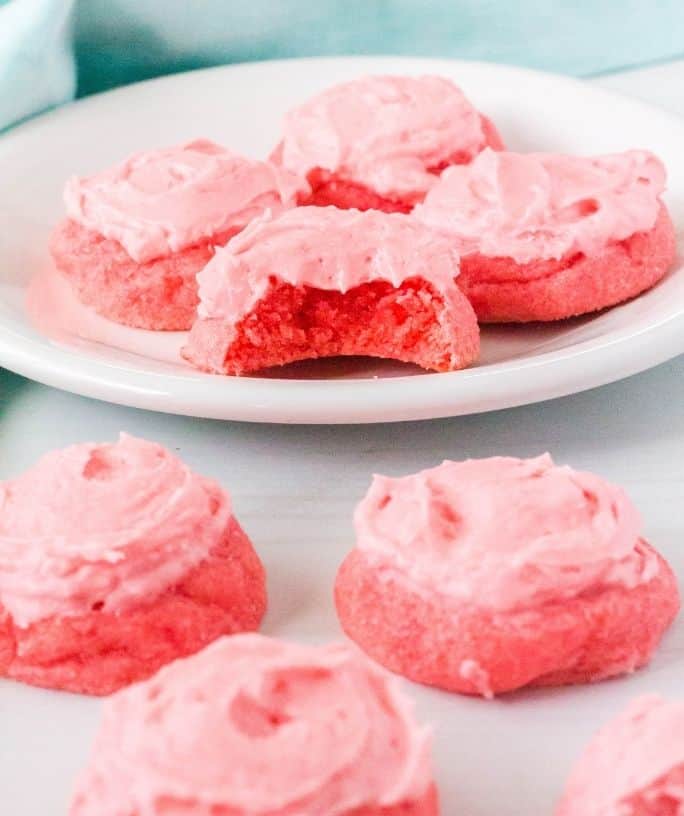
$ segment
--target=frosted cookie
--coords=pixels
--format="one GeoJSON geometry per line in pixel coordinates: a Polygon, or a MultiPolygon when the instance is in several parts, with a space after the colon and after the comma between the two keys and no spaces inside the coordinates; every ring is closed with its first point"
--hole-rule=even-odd
{"type": "Polygon", "coordinates": [[[220,249],[198,277],[200,297],[198,317],[182,355],[200,369],[215,373],[242,374],[303,359],[344,355],[365,355],[396,359],[439,371],[459,369],[473,362],[479,352],[479,333],[473,309],[453,280],[458,273],[458,259],[449,242],[405,215],[314,207],[300,207],[272,219],[261,219],[220,249]]]}
{"type": "Polygon", "coordinates": [[[283,139],[272,156],[273,161],[308,179],[313,190],[309,203],[321,206],[332,204],[342,208],[377,209],[389,212],[408,212],[436,182],[441,170],[450,165],[470,162],[486,145],[501,150],[503,145],[494,125],[477,111],[453,82],[436,76],[370,76],[329,88],[288,113],[285,119],[283,139]]]}
{"type": "Polygon", "coordinates": [[[534,459],[497,458],[451,462],[402,478],[377,477],[355,513],[357,544],[340,568],[334,589],[339,618],[347,634],[378,662],[413,680],[462,693],[488,696],[530,685],[555,685],[590,682],[629,672],[645,665],[680,607],[676,581],[668,564],[640,536],[640,516],[622,490],[593,475],[558,466],[547,455],[534,459]]]}
{"type": "Polygon", "coordinates": [[[674,227],[661,197],[665,184],[665,171],[659,159],[644,150],[591,158],[549,154],[520,154],[485,150],[469,166],[448,169],[413,214],[423,222],[451,236],[461,256],[460,286],[469,297],[481,322],[516,322],[556,320],[599,310],[630,299],[656,284],[672,266],[676,251],[674,227]]]}
{"type": "Polygon", "coordinates": [[[431,769],[429,732],[415,723],[411,704],[390,678],[367,661],[355,648],[344,644],[315,647],[291,644],[255,635],[240,635],[221,639],[196,655],[163,668],[154,678],[120,692],[105,703],[103,717],[88,766],[78,780],[69,816],[154,816],[171,813],[186,816],[377,816],[437,816],[439,810],[431,769]]]}
{"type": "Polygon", "coordinates": [[[668,702],[656,696],[644,696],[633,701],[625,711],[607,725],[597,734],[583,753],[571,774],[561,801],[556,811],[556,816],[679,816],[684,810],[684,702],[668,702]]]}
{"type": "Polygon", "coordinates": [[[123,434],[116,444],[80,444],[48,454],[22,476],[0,484],[0,675],[35,685],[91,694],[105,694],[154,673],[162,664],[194,652],[223,634],[257,629],[266,607],[264,568],[232,513],[229,495],[215,483],[190,471],[180,460],[158,445],[123,434]]]}
{"type": "Polygon", "coordinates": [[[179,146],[136,154],[116,166],[90,178],[72,178],[66,185],[64,196],[68,218],[57,226],[51,240],[51,252],[58,270],[69,280],[79,300],[111,320],[134,327],[158,330],[189,330],[195,315],[197,303],[196,275],[213,255],[214,245],[221,245],[264,211],[278,212],[296,205],[297,197],[309,190],[305,182],[268,163],[245,158],[204,139],[179,146]]]}

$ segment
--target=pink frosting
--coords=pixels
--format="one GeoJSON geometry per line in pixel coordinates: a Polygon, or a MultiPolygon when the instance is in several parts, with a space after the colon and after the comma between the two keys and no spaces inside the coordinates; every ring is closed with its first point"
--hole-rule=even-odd
{"type": "Polygon", "coordinates": [[[192,473],[180,460],[158,445],[122,434],[117,444],[80,444],[45,455],[33,468],[17,478],[0,484],[0,605],[10,613],[16,625],[23,627],[52,616],[74,616],[86,614],[94,608],[120,612],[165,591],[205,558],[224,531],[231,514],[229,496],[214,483],[192,473]]]}
{"type": "Polygon", "coordinates": [[[245,158],[207,140],[198,140],[183,145],[135,154],[118,165],[95,176],[69,179],[64,195],[68,216],[83,226],[121,243],[132,259],[140,263],[175,253],[203,240],[242,229],[255,217],[268,209],[277,212],[295,205],[298,194],[308,190],[308,185],[296,176],[269,163],[245,158]]]}
{"type": "Polygon", "coordinates": [[[252,634],[222,638],[192,658],[170,664],[150,680],[114,695],[105,705],[103,720],[88,769],[79,781],[70,816],[103,816],[107,814],[180,814],[203,816],[224,812],[236,816],[338,816],[362,806],[386,807],[423,796],[431,785],[429,732],[414,724],[411,707],[393,679],[367,661],[354,647],[344,644],[316,647],[295,645],[252,634]]]}
{"type": "Polygon", "coordinates": [[[438,167],[458,151],[474,156],[486,143],[480,115],[452,81],[438,77],[370,76],[330,88],[289,113],[285,118],[281,160],[284,167],[304,176],[314,169],[321,168],[362,184],[384,195],[424,194],[438,179],[430,170],[438,167]]]}
{"type": "Polygon", "coordinates": [[[600,731],[585,751],[571,775],[563,799],[556,812],[556,816],[677,816],[684,811],[684,702],[668,702],[656,696],[644,696],[633,701],[624,712],[600,731]]]}
{"type": "Polygon", "coordinates": [[[637,150],[593,158],[548,154],[521,154],[484,149],[470,165],[448,167],[426,198],[412,213],[419,220],[451,235],[462,255],[477,253],[492,257],[510,257],[521,264],[537,259],[560,258],[570,252],[597,253],[609,242],[623,240],[638,232],[648,230],[655,224],[665,183],[665,171],[661,162],[651,153],[637,150]]]}
{"type": "Polygon", "coordinates": [[[631,588],[654,577],[658,569],[657,558],[645,549],[639,540],[640,517],[623,491],[594,475],[555,465],[548,454],[531,460],[498,457],[460,462],[445,461],[442,465],[402,478],[375,477],[368,493],[355,512],[358,547],[379,568],[408,583],[416,592],[439,592],[455,602],[502,610],[529,607],[552,600],[571,598],[595,587],[616,583],[631,588]]]}
{"type": "Polygon", "coordinates": [[[398,287],[405,280],[416,277],[424,279],[442,293],[454,290],[454,277],[459,273],[458,258],[450,242],[404,214],[387,214],[376,211],[341,210],[334,207],[300,207],[273,218],[265,217],[256,221],[217,252],[198,276],[200,302],[198,313],[201,318],[222,318],[233,323],[249,312],[267,291],[273,277],[290,284],[344,292],[362,284],[378,280],[387,281],[398,287]]]}

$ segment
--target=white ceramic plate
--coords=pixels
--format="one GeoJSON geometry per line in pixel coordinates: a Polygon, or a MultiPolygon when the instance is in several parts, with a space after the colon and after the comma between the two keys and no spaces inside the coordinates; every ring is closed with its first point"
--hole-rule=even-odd
{"type": "Polygon", "coordinates": [[[26,310],[26,295],[30,280],[48,268],[46,244],[51,227],[61,215],[61,188],[68,175],[93,172],[134,151],[205,135],[251,155],[264,157],[277,140],[280,118],[289,107],[326,86],[367,73],[437,73],[455,79],[479,108],[493,118],[511,149],[599,153],[643,146],[661,155],[669,171],[668,203],[678,226],[684,225],[684,122],[664,112],[569,79],[490,64],[396,58],[332,58],[262,63],[199,71],[136,85],[82,101],[20,127],[0,139],[0,188],[2,220],[0,235],[0,364],[33,379],[80,394],[137,407],[205,417],[274,422],[327,423],[388,421],[457,415],[513,406],[565,395],[634,374],[684,351],[684,268],[680,265],[659,286],[639,299],[596,316],[549,326],[486,328],[483,333],[483,353],[478,365],[462,373],[426,374],[411,367],[360,359],[338,360],[296,365],[267,376],[237,379],[198,374],[176,358],[182,335],[157,335],[119,328],[76,307],[60,310],[52,323],[38,331],[26,310]]]}

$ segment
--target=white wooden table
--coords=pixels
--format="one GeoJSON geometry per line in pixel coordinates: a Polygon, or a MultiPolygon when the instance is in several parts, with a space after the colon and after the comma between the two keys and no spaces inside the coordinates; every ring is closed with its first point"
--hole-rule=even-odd
{"type": "MultiPolygon", "coordinates": [[[[542,404],[483,415],[420,423],[346,427],[262,426],[197,420],[138,411],[71,396],[0,371],[0,478],[20,472],[46,450],[80,441],[113,439],[121,429],[168,445],[199,471],[220,479],[232,492],[237,513],[263,557],[268,569],[271,604],[265,627],[267,633],[309,639],[338,635],[330,591],[335,569],[352,542],[351,513],[374,471],[400,475],[448,459],[502,454],[530,456],[549,450],[557,461],[592,470],[625,486],[642,511],[647,537],[669,557],[684,582],[684,356],[646,373],[590,392],[542,404]]],[[[439,724],[435,741],[438,778],[446,816],[539,816],[550,813],[570,763],[597,725],[638,693],[651,690],[684,694],[684,619],[667,639],[651,668],[626,680],[583,689],[527,693],[491,703],[454,697],[449,703],[454,716],[439,724]],[[681,683],[673,683],[672,665],[679,664],[681,683]]],[[[73,774],[83,763],[97,720],[98,702],[0,683],[0,811],[8,816],[58,816],[64,813],[73,774]],[[42,729],[21,727],[34,722],[39,715],[42,729]],[[23,735],[8,742],[7,733],[23,735]]],[[[602,86],[649,100],[684,115],[684,61],[680,62],[593,80],[602,86]]],[[[441,721],[445,695],[414,688],[421,717],[441,721]]]]}

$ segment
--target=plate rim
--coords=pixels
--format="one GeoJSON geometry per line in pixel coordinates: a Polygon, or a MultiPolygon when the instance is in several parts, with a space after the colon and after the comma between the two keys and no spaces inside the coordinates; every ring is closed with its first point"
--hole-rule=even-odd
{"type": "Polygon", "coordinates": [[[198,67],[143,79],[74,99],[39,113],[0,132],[0,145],[5,140],[38,124],[108,97],[126,94],[137,88],[166,83],[170,84],[180,79],[206,74],[262,69],[266,67],[305,63],[372,62],[401,62],[430,65],[457,65],[483,70],[504,70],[524,76],[549,79],[582,90],[591,89],[592,94],[628,102],[633,106],[669,119],[680,126],[684,121],[684,117],[667,109],[621,92],[607,89],[590,83],[591,77],[584,78],[505,62],[402,54],[374,54],[350,54],[315,56],[306,56],[253,60],[198,67]]]}

